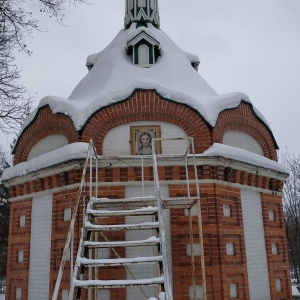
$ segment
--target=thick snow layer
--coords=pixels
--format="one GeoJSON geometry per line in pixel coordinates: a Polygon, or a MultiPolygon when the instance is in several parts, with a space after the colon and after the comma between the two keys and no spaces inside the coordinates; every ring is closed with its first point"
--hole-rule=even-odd
{"type": "Polygon", "coordinates": [[[159,298],[158,299],[154,297],[149,298],[148,300],[165,300],[166,298],[165,299],[165,294],[166,293],[162,292],[159,294],[159,298]]]}
{"type": "MultiPolygon", "coordinates": [[[[237,107],[242,100],[250,103],[249,97],[242,93],[233,93],[222,95],[218,95],[191,65],[191,62],[199,62],[199,58],[195,55],[182,51],[162,30],[155,28],[151,23],[146,27],[137,28],[135,23],[130,28],[121,30],[109,45],[102,52],[88,56],[87,65],[94,65],[90,72],[82,79],[71,94],[68,99],[52,96],[48,96],[42,99],[38,106],[23,124],[20,134],[34,118],[39,108],[48,105],[54,113],[63,113],[72,119],[77,130],[81,129],[89,117],[100,108],[125,99],[130,96],[135,89],[154,89],[162,96],[168,99],[191,106],[205,118],[207,122],[214,126],[220,112],[225,109],[237,107]],[[142,31],[145,32],[159,42],[160,56],[156,64],[149,68],[143,68],[133,65],[131,57],[127,55],[127,43],[142,31]]],[[[259,111],[254,108],[260,119],[268,126],[266,121],[259,111]]]]}
{"type": "MultiPolygon", "coordinates": [[[[13,178],[25,175],[29,173],[74,159],[82,159],[86,157],[88,148],[88,143],[78,142],[57,149],[25,162],[16,165],[16,166],[5,169],[1,179],[3,181],[13,178]]],[[[284,165],[257,154],[238,148],[222,144],[215,143],[215,144],[202,154],[198,155],[198,157],[212,157],[219,156],[239,161],[261,167],[266,169],[283,173],[288,173],[288,169],[284,165]]],[[[153,209],[154,208],[141,208],[144,210],[153,209]]],[[[135,199],[142,199],[144,198],[138,197],[135,199]]],[[[147,196],[145,199],[149,199],[149,196],[147,196]]],[[[154,196],[150,196],[150,197],[154,198],[154,196]]],[[[103,198],[104,201],[107,198],[103,198]]],[[[130,198],[133,200],[136,198],[130,198]]]]}
{"type": "Polygon", "coordinates": [[[78,142],[60,148],[44,154],[38,157],[32,159],[26,162],[20,163],[13,167],[8,168],[4,170],[1,180],[5,180],[16,177],[25,175],[28,173],[34,172],[38,170],[58,164],[69,161],[73,159],[77,159],[86,158],[87,154],[88,147],[88,143],[78,142]]]}
{"type": "Polygon", "coordinates": [[[74,280],[74,284],[76,287],[97,286],[105,286],[109,287],[119,285],[123,286],[142,285],[151,285],[162,284],[164,281],[164,277],[159,277],[155,278],[147,279],[125,280],[74,280]]]}
{"type": "Polygon", "coordinates": [[[128,258],[108,259],[90,259],[83,257],[79,259],[80,263],[83,264],[87,265],[88,264],[99,264],[97,265],[104,264],[112,264],[110,265],[117,264],[130,264],[148,262],[152,262],[150,263],[157,262],[161,262],[162,260],[162,256],[153,256],[151,257],[140,257],[128,258]]]}
{"type": "Polygon", "coordinates": [[[295,283],[292,283],[292,295],[295,296],[300,297],[300,292],[299,292],[295,283]]]}
{"type": "Polygon", "coordinates": [[[254,153],[243,149],[222,144],[215,143],[207,150],[199,156],[208,157],[212,157],[219,156],[239,161],[253,165],[265,168],[267,169],[284,173],[288,173],[288,169],[283,165],[275,161],[269,159],[260,155],[254,153]]]}

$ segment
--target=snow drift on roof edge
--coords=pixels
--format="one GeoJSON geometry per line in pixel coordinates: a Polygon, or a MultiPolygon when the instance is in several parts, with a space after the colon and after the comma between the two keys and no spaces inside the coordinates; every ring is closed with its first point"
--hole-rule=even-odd
{"type": "MultiPolygon", "coordinates": [[[[88,151],[88,143],[80,142],[76,142],[54,150],[41,155],[28,161],[20,163],[15,166],[5,169],[0,180],[5,181],[16,177],[23,176],[29,173],[33,172],[56,165],[67,162],[74,159],[85,159],[88,151]]],[[[215,143],[202,154],[197,154],[197,157],[222,157],[231,159],[274,171],[287,174],[288,170],[286,166],[260,155],[236,147],[215,143]]]]}
{"type": "MultiPolygon", "coordinates": [[[[215,126],[219,113],[225,109],[237,107],[242,100],[251,103],[250,99],[244,93],[232,93],[219,96],[196,71],[190,64],[199,60],[199,58],[180,49],[162,30],[155,28],[152,24],[148,24],[148,28],[144,27],[136,28],[136,24],[132,24],[128,30],[122,29],[108,46],[100,53],[91,55],[87,60],[95,65],[91,70],[79,83],[71,94],[68,99],[52,96],[44,97],[36,108],[24,123],[19,136],[35,117],[39,108],[48,104],[53,113],[61,113],[70,116],[77,130],[81,129],[87,120],[93,113],[101,108],[125,99],[130,96],[135,89],[153,89],[163,97],[190,106],[199,112],[210,125],[215,126]],[[160,43],[160,56],[156,64],[149,68],[143,68],[133,65],[132,60],[127,54],[127,42],[140,33],[144,31],[160,43]]],[[[254,107],[257,116],[268,126],[267,122],[260,112],[254,107]]]]}

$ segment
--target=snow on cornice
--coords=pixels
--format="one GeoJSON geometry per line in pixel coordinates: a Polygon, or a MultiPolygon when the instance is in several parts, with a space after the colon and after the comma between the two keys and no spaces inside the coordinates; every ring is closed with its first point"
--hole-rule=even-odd
{"type": "MultiPolygon", "coordinates": [[[[10,167],[4,170],[1,180],[6,181],[18,177],[24,176],[29,173],[36,172],[43,169],[77,159],[86,159],[88,148],[88,143],[76,142],[41,155],[28,161],[17,164],[16,166],[10,167]]],[[[288,173],[286,166],[262,156],[243,149],[222,144],[215,143],[207,150],[201,154],[197,154],[197,159],[202,157],[207,158],[221,157],[245,163],[254,166],[253,170],[258,167],[263,168],[269,171],[274,171],[286,174],[288,173]]]]}
{"type": "Polygon", "coordinates": [[[286,166],[275,161],[258,154],[236,147],[226,145],[217,143],[214,143],[209,149],[205,151],[201,154],[196,156],[203,157],[221,157],[237,161],[246,163],[254,166],[261,167],[268,170],[272,171],[276,171],[284,174],[288,174],[289,172],[286,166]]]}
{"type": "MultiPolygon", "coordinates": [[[[182,103],[191,107],[200,113],[207,123],[214,127],[221,111],[236,107],[243,101],[251,103],[250,99],[244,94],[239,92],[222,95],[218,95],[192,66],[190,62],[199,62],[198,56],[183,51],[160,29],[155,28],[152,24],[148,24],[148,28],[144,27],[136,28],[136,24],[132,24],[128,30],[122,29],[108,46],[102,52],[88,56],[87,64],[93,66],[89,73],[82,79],[71,94],[68,99],[52,96],[43,97],[38,106],[31,114],[24,123],[19,136],[34,119],[39,109],[48,105],[53,113],[60,113],[70,116],[77,130],[81,130],[87,121],[95,112],[104,107],[126,99],[137,89],[147,89],[154,90],[163,98],[182,103]],[[149,68],[142,68],[132,64],[132,59],[127,53],[127,42],[143,31],[160,43],[160,56],[155,64],[149,68]]],[[[253,106],[256,115],[269,127],[268,123],[259,111],[253,106]]]]}
{"type": "Polygon", "coordinates": [[[23,176],[29,173],[35,172],[39,170],[63,163],[73,160],[78,159],[85,159],[87,155],[88,149],[89,144],[82,142],[76,142],[57,149],[41,155],[28,161],[20,163],[12,167],[6,168],[3,172],[1,180],[3,181],[8,180],[12,178],[23,176]]]}

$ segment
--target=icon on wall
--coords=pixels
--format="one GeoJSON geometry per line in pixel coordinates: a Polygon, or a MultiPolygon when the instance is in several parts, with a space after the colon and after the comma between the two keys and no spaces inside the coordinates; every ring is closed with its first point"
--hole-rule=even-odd
{"type": "MultiPolygon", "coordinates": [[[[151,125],[149,126],[132,126],[130,127],[131,131],[131,154],[134,155],[151,155],[152,153],[152,139],[157,138],[161,138],[161,130],[159,125],[151,125]]],[[[156,154],[161,154],[161,143],[159,140],[156,144],[156,154]]]]}

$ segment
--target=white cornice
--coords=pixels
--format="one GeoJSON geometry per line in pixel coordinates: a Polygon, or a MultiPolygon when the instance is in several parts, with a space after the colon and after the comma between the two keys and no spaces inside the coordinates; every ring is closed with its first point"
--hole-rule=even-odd
{"type": "MultiPolygon", "coordinates": [[[[212,166],[221,166],[247,172],[253,174],[285,181],[289,174],[282,172],[262,167],[218,156],[210,157],[196,156],[196,165],[201,166],[205,165],[212,166]]],[[[75,160],[74,160],[56,165],[33,172],[4,181],[5,186],[8,187],[19,185],[40,178],[45,178],[45,177],[76,169],[82,169],[85,160],[81,159],[75,160]]],[[[130,166],[137,167],[141,167],[141,161],[143,158],[145,166],[152,166],[152,156],[125,156],[103,157],[99,156],[99,167],[126,167],[130,166]]],[[[183,157],[173,156],[158,156],[158,165],[161,166],[177,166],[175,165],[183,166],[184,162],[183,157]]],[[[189,156],[189,163],[192,164],[192,156],[189,156]]]]}

